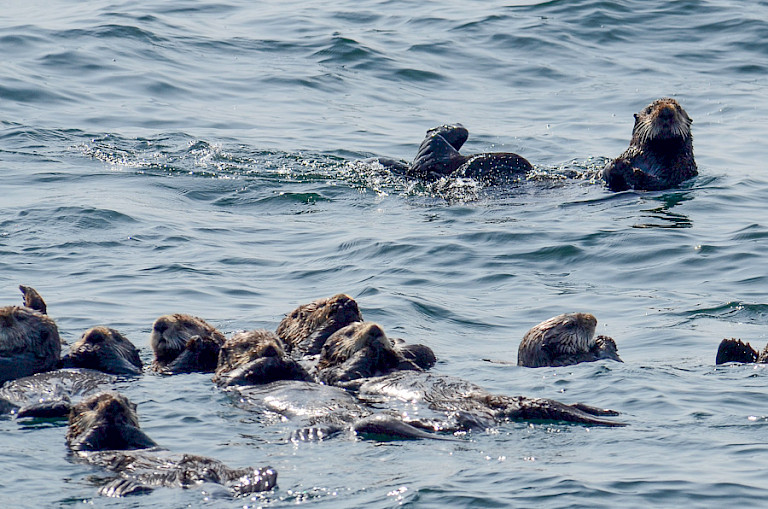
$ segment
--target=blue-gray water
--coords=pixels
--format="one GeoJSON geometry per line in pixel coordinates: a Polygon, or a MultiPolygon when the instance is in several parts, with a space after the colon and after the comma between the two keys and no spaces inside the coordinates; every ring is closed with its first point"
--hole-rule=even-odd
{"type": "Polygon", "coordinates": [[[723,337],[742,337],[761,349],[768,340],[768,175],[766,171],[768,40],[768,2],[762,1],[406,1],[139,1],[43,2],[6,2],[0,23],[0,304],[19,303],[18,283],[37,287],[69,343],[94,324],[120,329],[150,359],[148,333],[155,317],[179,311],[203,317],[225,332],[275,326],[296,305],[344,291],[357,299],[364,315],[392,334],[431,346],[441,359],[434,371],[464,377],[499,393],[548,397],[614,408],[630,426],[619,429],[512,423],[453,442],[427,441],[378,443],[344,438],[297,445],[285,440],[291,423],[268,422],[238,407],[210,382],[210,375],[146,376],[117,386],[137,403],[143,428],[160,444],[174,451],[211,455],[233,466],[270,465],[279,471],[279,489],[251,500],[209,497],[204,489],[162,490],[122,501],[97,497],[95,488],[106,473],[69,460],[62,425],[0,420],[0,502],[4,506],[205,507],[340,507],[609,507],[761,505],[768,494],[765,484],[768,372],[756,365],[714,367],[715,348],[723,337]],[[628,145],[634,112],[661,96],[675,96],[693,118],[694,145],[700,176],[680,190],[611,194],[590,176],[628,145]],[[427,128],[445,122],[462,122],[471,132],[463,152],[516,151],[531,160],[543,178],[511,188],[482,190],[465,185],[448,194],[351,163],[376,154],[410,161],[427,128]],[[599,319],[599,332],[615,338],[625,364],[604,362],[561,368],[527,369],[483,360],[515,361],[518,342],[529,327],[558,313],[590,311],[599,319]]]}

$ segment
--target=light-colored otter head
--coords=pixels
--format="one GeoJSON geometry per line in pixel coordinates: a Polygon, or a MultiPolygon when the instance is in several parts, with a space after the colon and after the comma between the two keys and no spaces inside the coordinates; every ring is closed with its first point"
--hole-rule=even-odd
{"type": "Polygon", "coordinates": [[[595,316],[588,313],[565,313],[549,319],[535,326],[527,333],[540,338],[544,344],[555,343],[559,346],[559,350],[573,352],[587,351],[595,345],[594,337],[597,323],[595,316]]]}
{"type": "Polygon", "coordinates": [[[287,355],[280,339],[275,333],[265,330],[254,330],[236,334],[226,341],[219,352],[218,364],[213,380],[216,384],[225,385],[252,385],[263,384],[278,380],[310,380],[309,375],[298,363],[287,355]]]}
{"type": "Polygon", "coordinates": [[[85,399],[71,408],[69,419],[69,425],[66,437],[67,443],[73,450],[82,451],[143,449],[157,445],[139,429],[139,424],[136,412],[136,405],[129,401],[126,397],[116,393],[101,393],[85,399]]]}
{"type": "Polygon", "coordinates": [[[114,374],[141,374],[142,364],[138,350],[131,342],[115,329],[102,326],[97,326],[86,331],[79,340],[70,347],[70,351],[62,360],[62,367],[88,368],[114,374]]]}
{"type": "Polygon", "coordinates": [[[61,352],[61,342],[58,330],[54,321],[49,317],[31,308],[18,306],[9,306],[0,308],[0,383],[20,377],[54,369],[59,360],[61,352]]]}
{"type": "Polygon", "coordinates": [[[352,297],[344,294],[339,294],[332,297],[322,299],[300,306],[290,313],[282,320],[277,329],[277,334],[285,343],[289,350],[297,349],[303,353],[314,354],[319,353],[326,339],[338,330],[352,323],[362,321],[362,317],[356,302],[352,297]]]}
{"type": "Polygon", "coordinates": [[[188,342],[195,336],[204,339],[210,339],[220,346],[225,340],[223,334],[203,320],[194,316],[183,314],[162,315],[154,322],[150,338],[150,344],[154,352],[156,366],[165,366],[172,362],[185,348],[188,342]]]}
{"type": "Polygon", "coordinates": [[[369,349],[372,355],[387,354],[393,356],[397,355],[392,343],[388,338],[381,326],[373,322],[356,322],[339,330],[330,337],[323,348],[318,366],[321,369],[326,367],[340,365],[365,349],[369,349]]]}
{"type": "Polygon", "coordinates": [[[690,138],[692,120],[675,99],[669,98],[661,98],[651,103],[639,113],[635,114],[635,124],[633,130],[633,144],[642,145],[654,140],[668,140],[677,139],[684,140],[690,138]]]}
{"type": "Polygon", "coordinates": [[[252,330],[254,331],[243,332],[235,334],[223,344],[219,354],[219,363],[217,369],[217,373],[222,370],[230,370],[244,365],[257,359],[268,357],[285,357],[286,354],[281,341],[274,333],[266,330],[252,330]]]}

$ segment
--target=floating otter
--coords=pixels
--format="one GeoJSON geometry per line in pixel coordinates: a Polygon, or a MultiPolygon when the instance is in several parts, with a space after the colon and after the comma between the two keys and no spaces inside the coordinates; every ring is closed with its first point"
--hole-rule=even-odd
{"type": "MultiPolygon", "coordinates": [[[[421,402],[427,407],[418,411],[422,417],[412,420],[405,420],[406,424],[434,431],[458,431],[472,429],[484,429],[504,420],[549,420],[611,426],[624,425],[600,417],[607,415],[617,415],[617,413],[580,404],[568,405],[552,400],[520,396],[512,397],[491,394],[474,384],[457,378],[429,374],[397,353],[378,325],[365,322],[351,325],[337,332],[327,340],[317,366],[321,380],[357,392],[363,401],[388,404],[396,400],[410,404],[421,402]],[[429,409],[435,413],[429,417],[423,417],[429,409]]],[[[404,415],[418,413],[404,408],[399,413],[404,415]]]]}
{"type": "Polygon", "coordinates": [[[659,190],[674,187],[698,174],[693,154],[691,127],[692,120],[675,99],[664,98],[654,101],[635,116],[635,122],[629,148],[619,157],[606,165],[601,174],[611,191],[621,191],[629,189],[648,190],[659,190]]]}
{"type": "Polygon", "coordinates": [[[137,375],[142,373],[142,362],[137,348],[126,338],[115,329],[99,326],[90,329],[84,333],[80,340],[72,345],[68,354],[61,359],[61,367],[68,368],[87,368],[113,374],[137,375]]]}
{"type": "Polygon", "coordinates": [[[57,327],[54,321],[38,309],[45,310],[45,303],[35,290],[29,287],[19,286],[24,296],[25,306],[8,306],[0,308],[0,384],[6,381],[54,369],[59,361],[61,350],[61,341],[57,327]],[[28,304],[37,308],[27,307],[28,304]]]}
{"type": "Polygon", "coordinates": [[[428,180],[437,180],[445,176],[470,178],[492,184],[502,183],[513,177],[517,177],[533,170],[532,165],[522,156],[512,153],[486,153],[464,156],[458,152],[468,137],[468,130],[460,124],[446,124],[428,130],[425,138],[422,142],[412,163],[408,165],[387,158],[379,158],[378,162],[389,169],[404,173],[408,176],[428,180]]]}
{"type": "Polygon", "coordinates": [[[291,352],[313,355],[320,353],[323,345],[328,337],[338,330],[354,322],[362,321],[362,317],[355,299],[342,293],[332,297],[320,299],[298,307],[286,316],[279,325],[276,332],[279,337],[291,352]]]}
{"type": "Polygon", "coordinates": [[[120,476],[99,490],[102,495],[117,497],[151,490],[154,486],[187,487],[204,482],[211,482],[224,485],[238,495],[270,490],[276,485],[277,473],[270,467],[233,469],[214,459],[192,455],[174,455],[164,451],[140,429],[135,405],[123,396],[115,393],[102,393],[90,397],[72,407],[66,439],[68,445],[79,459],[115,472],[120,476]]]}
{"type": "Polygon", "coordinates": [[[518,365],[529,367],[562,366],[605,359],[609,359],[623,362],[618,356],[616,344],[612,338],[605,336],[594,337],[597,321],[593,315],[586,313],[565,313],[549,319],[535,326],[526,333],[519,346],[518,353],[518,365]]]}
{"type": "Polygon", "coordinates": [[[716,357],[716,364],[722,364],[730,362],[747,363],[768,363],[768,345],[759,353],[748,343],[744,343],[739,339],[731,338],[729,339],[723,339],[719,345],[716,357]]]}
{"type": "Polygon", "coordinates": [[[219,358],[213,381],[220,385],[252,385],[263,384],[278,380],[312,380],[306,370],[295,360],[288,356],[280,339],[275,333],[264,330],[255,330],[236,334],[226,341],[222,346],[219,354],[219,358]]]}
{"type": "Polygon", "coordinates": [[[156,357],[152,365],[153,370],[167,374],[193,372],[213,372],[216,368],[219,350],[225,339],[224,335],[202,319],[184,314],[163,315],[154,322],[150,339],[150,344],[156,357]]]}
{"type": "MultiPolygon", "coordinates": [[[[356,322],[339,330],[329,337],[323,346],[317,368],[320,380],[326,383],[333,384],[361,378],[383,375],[398,370],[422,370],[422,367],[412,360],[405,357],[387,336],[378,324],[371,322],[356,322]]],[[[435,358],[433,353],[430,360],[435,358]]]]}

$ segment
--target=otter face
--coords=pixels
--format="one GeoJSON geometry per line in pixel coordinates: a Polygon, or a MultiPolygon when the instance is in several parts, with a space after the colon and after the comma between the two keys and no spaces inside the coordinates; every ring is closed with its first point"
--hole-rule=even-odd
{"type": "Polygon", "coordinates": [[[310,380],[309,374],[294,360],[288,357],[279,338],[272,332],[264,330],[255,330],[237,334],[225,342],[221,349],[215,375],[213,381],[221,385],[254,385],[267,383],[278,380],[310,380]]]}
{"type": "Polygon", "coordinates": [[[356,302],[349,295],[339,294],[333,297],[318,300],[308,304],[300,306],[282,320],[277,329],[277,335],[283,340],[290,350],[297,348],[306,353],[313,354],[319,353],[326,339],[332,334],[343,327],[352,323],[362,321],[362,317],[356,302]]]}
{"type": "Polygon", "coordinates": [[[653,140],[685,139],[690,137],[692,120],[676,100],[669,98],[662,98],[653,102],[635,116],[635,125],[633,131],[633,140],[638,144],[644,144],[653,140]]]}
{"type": "Polygon", "coordinates": [[[68,445],[74,450],[118,450],[141,449],[157,445],[140,430],[135,405],[122,395],[115,393],[102,393],[89,397],[71,408],[69,419],[69,425],[66,437],[68,445]]]}
{"type": "Polygon", "coordinates": [[[339,330],[330,337],[322,349],[320,361],[318,366],[321,368],[338,365],[343,363],[365,349],[370,349],[371,354],[387,353],[393,356],[397,355],[391,342],[378,324],[371,322],[358,322],[349,325],[339,330]]]}
{"type": "Polygon", "coordinates": [[[189,340],[196,336],[205,339],[209,338],[219,345],[223,344],[225,338],[221,333],[202,319],[190,315],[180,314],[162,316],[154,322],[150,339],[150,344],[154,352],[156,363],[162,366],[169,364],[184,350],[189,340]]]}
{"type": "Polygon", "coordinates": [[[71,346],[69,354],[62,359],[62,366],[93,369],[114,374],[141,374],[142,364],[137,348],[126,338],[116,330],[101,325],[90,329],[75,343],[71,346]]]}

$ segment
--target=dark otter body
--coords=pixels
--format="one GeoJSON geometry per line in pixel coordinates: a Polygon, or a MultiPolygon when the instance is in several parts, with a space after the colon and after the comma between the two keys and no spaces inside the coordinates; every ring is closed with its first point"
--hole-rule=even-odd
{"type": "Polygon", "coordinates": [[[0,389],[0,408],[0,414],[13,413],[19,418],[27,417],[40,418],[62,418],[68,416],[71,406],[71,401],[90,395],[98,391],[102,391],[115,381],[115,377],[101,372],[85,369],[58,369],[20,378],[6,382],[0,389]]]}
{"type": "Polygon", "coordinates": [[[159,449],[156,443],[140,429],[134,405],[123,396],[115,393],[102,393],[86,399],[72,408],[66,439],[69,446],[79,459],[115,472],[121,476],[100,489],[100,494],[110,496],[122,496],[149,490],[156,486],[177,487],[188,487],[204,482],[218,483],[228,487],[237,495],[269,490],[276,485],[277,473],[269,467],[233,469],[214,459],[191,455],[175,455],[159,449]]]}
{"type": "Polygon", "coordinates": [[[635,115],[635,123],[629,148],[618,158],[606,165],[603,171],[603,177],[610,189],[614,191],[621,191],[629,189],[648,190],[659,190],[674,187],[698,174],[693,154],[692,137],[690,128],[692,121],[675,99],[663,98],[655,101],[635,115]]]}
{"type": "Polygon", "coordinates": [[[427,136],[422,142],[412,163],[408,165],[387,159],[378,159],[382,165],[396,171],[402,172],[409,176],[427,180],[436,180],[446,176],[470,178],[492,184],[498,184],[525,174],[533,169],[532,165],[523,157],[513,153],[487,153],[464,156],[458,152],[468,137],[468,131],[460,124],[438,126],[427,131],[427,136]]]}
{"type": "Polygon", "coordinates": [[[519,346],[518,353],[518,365],[528,367],[562,366],[595,361],[602,359],[609,359],[622,362],[618,355],[616,345],[613,339],[605,336],[594,337],[597,321],[593,315],[585,313],[567,313],[549,319],[537,325],[527,332],[519,346]]]}
{"type": "Polygon", "coordinates": [[[150,343],[155,355],[155,359],[152,365],[152,370],[168,374],[195,372],[213,372],[217,367],[219,350],[225,339],[224,335],[202,319],[186,314],[163,315],[154,322],[150,339],[150,343]]]}
{"type": "Polygon", "coordinates": [[[386,376],[358,380],[357,386],[358,394],[361,400],[384,404],[411,415],[419,415],[418,419],[406,419],[407,423],[415,427],[436,431],[449,432],[486,429],[507,420],[522,421],[556,421],[605,426],[621,426],[625,424],[603,418],[603,416],[614,416],[618,413],[581,404],[568,405],[555,400],[520,396],[495,395],[472,383],[458,378],[415,371],[399,371],[386,376]],[[403,409],[396,408],[398,403],[403,409]]]}
{"type": "Polygon", "coordinates": [[[61,352],[61,342],[57,326],[53,320],[41,311],[46,309],[45,303],[35,290],[29,287],[19,286],[24,296],[25,306],[8,306],[0,308],[0,384],[6,381],[53,369],[57,366],[61,352]]]}
{"type": "Polygon", "coordinates": [[[719,345],[716,357],[716,364],[722,364],[730,362],[747,363],[768,363],[768,345],[759,353],[748,344],[734,338],[729,339],[723,339],[719,345]]]}
{"type": "Polygon", "coordinates": [[[61,359],[61,366],[67,368],[87,368],[113,374],[138,375],[142,372],[142,364],[138,350],[131,342],[116,330],[107,327],[99,326],[90,329],[84,333],[80,340],[71,346],[68,354],[61,359]]]}

